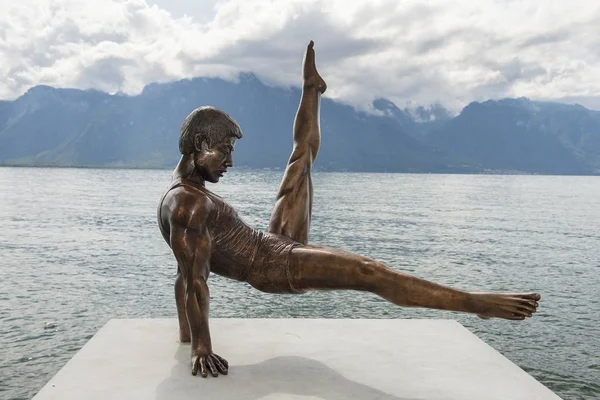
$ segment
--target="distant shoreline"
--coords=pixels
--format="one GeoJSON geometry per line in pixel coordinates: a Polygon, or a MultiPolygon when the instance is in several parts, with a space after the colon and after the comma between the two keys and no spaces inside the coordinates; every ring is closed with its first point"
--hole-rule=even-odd
{"type": "MultiPolygon", "coordinates": [[[[500,175],[515,176],[520,175],[543,176],[600,176],[600,172],[587,174],[563,174],[509,170],[489,170],[478,171],[476,170],[466,171],[366,171],[335,170],[320,168],[318,167],[313,171],[319,173],[325,172],[332,173],[354,173],[377,174],[415,174],[460,175],[500,175]]],[[[175,168],[175,164],[172,166],[165,166],[161,167],[157,166],[123,165],[122,166],[108,165],[67,165],[35,164],[0,163],[0,168],[38,168],[77,169],[123,170],[171,170],[175,168]]],[[[279,172],[283,171],[283,168],[261,168],[242,166],[235,166],[234,170],[270,171],[279,172]]]]}
{"type": "Polygon", "coordinates": [[[165,170],[172,169],[176,166],[170,167],[144,166],[128,165],[118,166],[96,165],[64,165],[42,164],[29,164],[7,163],[0,163],[0,167],[25,168],[56,168],[65,169],[69,168],[78,169],[124,169],[147,170],[165,170]]]}

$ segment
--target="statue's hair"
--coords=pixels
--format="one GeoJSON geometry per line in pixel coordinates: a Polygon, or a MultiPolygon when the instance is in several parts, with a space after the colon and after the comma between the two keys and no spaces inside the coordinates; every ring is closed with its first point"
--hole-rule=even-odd
{"type": "Polygon", "coordinates": [[[180,130],[179,149],[182,155],[192,154],[196,149],[195,144],[196,136],[200,135],[199,141],[206,140],[208,145],[211,146],[227,137],[235,137],[239,140],[243,134],[238,124],[226,113],[214,107],[208,106],[204,106],[196,109],[189,114],[183,122],[180,130]]]}

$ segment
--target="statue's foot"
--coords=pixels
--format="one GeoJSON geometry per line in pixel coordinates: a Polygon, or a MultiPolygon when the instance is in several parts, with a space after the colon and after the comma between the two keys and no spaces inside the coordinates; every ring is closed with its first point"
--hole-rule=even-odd
{"type": "Polygon", "coordinates": [[[311,40],[307,48],[304,59],[303,70],[303,88],[308,89],[312,88],[316,88],[321,94],[325,92],[327,88],[326,82],[322,79],[317,70],[315,62],[314,42],[311,40]]]}
{"type": "Polygon", "coordinates": [[[536,293],[472,293],[473,306],[476,314],[482,319],[499,318],[514,320],[522,320],[532,316],[537,310],[538,302],[541,298],[540,294],[536,293]]]}

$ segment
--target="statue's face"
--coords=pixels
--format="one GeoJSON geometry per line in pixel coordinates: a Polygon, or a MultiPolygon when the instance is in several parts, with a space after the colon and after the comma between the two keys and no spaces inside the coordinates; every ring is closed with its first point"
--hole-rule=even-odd
{"type": "Polygon", "coordinates": [[[206,141],[202,141],[197,148],[195,163],[197,172],[208,182],[216,183],[223,176],[227,169],[233,165],[232,156],[232,152],[234,148],[236,139],[235,137],[228,137],[209,147],[206,141]]]}

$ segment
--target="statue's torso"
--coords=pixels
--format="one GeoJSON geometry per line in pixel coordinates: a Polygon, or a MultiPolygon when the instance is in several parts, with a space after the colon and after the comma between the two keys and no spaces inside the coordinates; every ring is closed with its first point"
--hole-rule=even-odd
{"type": "MultiPolygon", "coordinates": [[[[211,239],[211,258],[210,262],[211,272],[237,280],[245,281],[255,260],[263,260],[268,252],[271,259],[281,258],[282,268],[286,268],[288,254],[292,247],[301,245],[284,236],[259,231],[249,226],[227,202],[219,196],[204,187],[185,180],[174,180],[167,192],[181,186],[189,187],[199,196],[204,196],[211,200],[210,215],[206,217],[208,231],[211,239]]],[[[169,243],[164,224],[159,215],[159,224],[165,240],[169,243]]]]}

